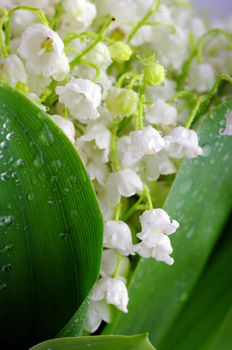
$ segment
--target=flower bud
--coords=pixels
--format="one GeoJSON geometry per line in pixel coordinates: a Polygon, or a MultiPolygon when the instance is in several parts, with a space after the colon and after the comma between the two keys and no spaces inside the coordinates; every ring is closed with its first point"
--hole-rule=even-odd
{"type": "Polygon", "coordinates": [[[121,62],[129,60],[132,54],[132,49],[128,45],[121,41],[115,41],[109,48],[111,57],[114,61],[121,62]]]}
{"type": "Polygon", "coordinates": [[[129,116],[136,112],[137,107],[138,103],[138,96],[136,92],[132,90],[125,89],[119,88],[112,88],[109,92],[106,98],[106,105],[108,109],[112,114],[117,115],[124,115],[129,116]]]}
{"type": "Polygon", "coordinates": [[[163,66],[157,63],[152,62],[150,62],[146,64],[144,70],[144,82],[150,86],[154,86],[159,85],[164,82],[165,78],[165,70],[163,66]]]}

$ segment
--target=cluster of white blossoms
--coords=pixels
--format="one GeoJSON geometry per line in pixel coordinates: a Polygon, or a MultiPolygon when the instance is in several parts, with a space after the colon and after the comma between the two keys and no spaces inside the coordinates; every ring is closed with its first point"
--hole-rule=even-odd
{"type": "MultiPolygon", "coordinates": [[[[82,158],[96,191],[105,222],[104,237],[104,247],[100,277],[92,292],[92,300],[85,326],[86,330],[91,333],[96,331],[102,322],[111,322],[115,308],[127,313],[128,309],[128,277],[139,256],[146,258],[152,258],[170,265],[174,263],[170,236],[179,228],[179,223],[171,219],[165,210],[161,208],[166,189],[171,183],[182,160],[194,158],[203,154],[196,132],[190,128],[201,110],[201,105],[210,97],[217,87],[215,83],[219,73],[232,74],[231,53],[227,48],[232,35],[232,21],[225,22],[219,29],[209,28],[202,19],[194,16],[189,3],[165,0],[94,0],[1,0],[0,5],[0,78],[26,95],[42,109],[47,111],[54,122],[63,130],[82,158]]],[[[231,133],[231,115],[225,131],[231,133]]]]}

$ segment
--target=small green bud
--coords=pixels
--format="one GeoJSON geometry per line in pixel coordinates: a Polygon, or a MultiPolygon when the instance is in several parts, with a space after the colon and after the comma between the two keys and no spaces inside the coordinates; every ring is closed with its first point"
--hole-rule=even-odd
{"type": "Polygon", "coordinates": [[[114,61],[121,62],[129,60],[132,54],[132,49],[128,45],[121,41],[117,41],[115,42],[109,46],[109,49],[111,57],[114,61]]]}
{"type": "Polygon", "coordinates": [[[164,82],[165,78],[165,70],[163,66],[157,63],[151,62],[150,62],[146,64],[144,68],[144,82],[150,86],[155,86],[159,85],[164,82]]]}
{"type": "Polygon", "coordinates": [[[139,100],[137,93],[135,91],[126,89],[118,88],[112,88],[109,92],[106,98],[106,105],[108,109],[112,114],[120,116],[129,116],[136,112],[138,104],[138,100],[139,100]]]}

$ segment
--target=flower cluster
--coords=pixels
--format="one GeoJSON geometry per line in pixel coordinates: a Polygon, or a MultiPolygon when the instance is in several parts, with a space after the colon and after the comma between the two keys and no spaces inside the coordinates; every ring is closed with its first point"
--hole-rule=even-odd
{"type": "MultiPolygon", "coordinates": [[[[92,300],[85,326],[88,332],[95,332],[102,321],[111,323],[114,307],[126,313],[129,300],[127,286],[132,259],[135,263],[138,256],[155,259],[171,265],[174,261],[170,255],[172,251],[170,236],[179,228],[179,223],[171,219],[166,211],[160,208],[165,194],[165,186],[169,186],[182,160],[194,158],[203,154],[196,132],[191,127],[193,122],[216,89],[218,73],[231,74],[231,52],[227,52],[227,43],[231,38],[227,31],[232,33],[232,22],[222,23],[220,29],[209,28],[200,18],[193,16],[189,3],[182,7],[177,1],[105,0],[38,0],[12,0],[1,2],[0,15],[0,78],[26,95],[42,109],[47,111],[54,122],[63,130],[82,158],[96,191],[105,222],[104,237],[104,247],[100,277],[92,293],[92,300]]],[[[229,115],[225,133],[231,133],[231,115],[229,115]]]]}

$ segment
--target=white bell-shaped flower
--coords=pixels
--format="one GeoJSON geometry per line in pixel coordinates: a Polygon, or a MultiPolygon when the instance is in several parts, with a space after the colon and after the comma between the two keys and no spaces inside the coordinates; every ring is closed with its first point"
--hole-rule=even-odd
{"type": "Polygon", "coordinates": [[[141,167],[143,176],[142,177],[149,181],[153,181],[157,180],[160,176],[161,175],[168,175],[173,174],[176,172],[176,168],[169,158],[167,153],[164,151],[162,151],[154,155],[145,156],[142,161],[142,165],[141,167]]]}
{"type": "Polygon", "coordinates": [[[191,67],[190,72],[187,81],[188,79],[187,87],[189,90],[193,90],[199,93],[204,93],[209,91],[215,81],[215,71],[212,65],[208,63],[204,63],[200,64],[195,63],[191,65],[191,67]]]}
{"type": "Polygon", "coordinates": [[[22,34],[26,29],[27,28],[35,22],[37,18],[35,14],[29,11],[25,10],[18,10],[13,13],[11,23],[11,30],[12,34],[14,37],[18,37],[22,35],[22,34]]]}
{"type": "Polygon", "coordinates": [[[198,142],[198,137],[197,133],[193,130],[191,130],[187,129],[182,126],[178,126],[172,130],[168,136],[167,136],[163,138],[167,141],[167,151],[170,157],[178,159],[180,159],[184,157],[189,158],[193,158],[203,154],[203,151],[198,142]]]}
{"type": "MultiPolygon", "coordinates": [[[[107,250],[103,250],[102,261],[101,267],[100,274],[103,277],[112,277],[115,272],[118,262],[118,258],[119,254],[117,250],[113,249],[105,249],[107,250]]],[[[120,262],[118,268],[118,276],[122,279],[123,277],[126,281],[126,278],[128,274],[130,266],[130,262],[128,257],[127,257],[123,255],[121,256],[120,257],[120,262]]]]}
{"type": "Polygon", "coordinates": [[[75,140],[75,128],[72,121],[64,118],[59,115],[50,115],[51,119],[61,128],[64,133],[69,139],[71,142],[72,143],[74,144],[75,140]]]}
{"type": "Polygon", "coordinates": [[[114,305],[117,308],[125,313],[129,312],[128,311],[127,309],[128,301],[129,301],[127,288],[125,284],[122,280],[118,278],[113,278],[106,277],[99,279],[94,288],[91,298],[94,301],[98,301],[102,300],[106,301],[106,303],[114,305]]]}
{"type": "Polygon", "coordinates": [[[150,258],[150,257],[154,258],[158,261],[162,261],[168,264],[168,265],[172,265],[174,262],[173,258],[169,256],[172,252],[173,251],[169,237],[165,235],[160,235],[160,238],[154,246],[146,244],[144,241],[134,246],[134,251],[144,258],[150,258]]]}
{"type": "Polygon", "coordinates": [[[136,194],[137,193],[141,193],[143,190],[143,184],[140,178],[133,170],[127,169],[123,169],[116,172],[110,174],[107,180],[106,184],[106,188],[108,195],[109,202],[111,202],[115,204],[119,202],[121,197],[121,196],[126,197],[130,197],[136,194]]]}
{"type": "Polygon", "coordinates": [[[128,225],[122,221],[119,221],[109,220],[105,222],[104,229],[104,238],[103,243],[104,247],[113,249],[117,249],[120,253],[127,256],[133,252],[132,246],[133,246],[132,242],[132,238],[130,229],[128,225]]]}
{"type": "MultiPolygon", "coordinates": [[[[180,70],[187,56],[188,52],[188,33],[183,29],[175,25],[175,34],[169,29],[164,27],[160,27],[158,31],[154,26],[153,29],[153,35],[152,39],[151,44],[157,54],[158,59],[161,64],[165,67],[172,67],[176,72],[180,70]]],[[[160,19],[157,20],[160,21],[160,19]]]]}
{"type": "Polygon", "coordinates": [[[141,232],[136,235],[149,246],[154,246],[157,244],[164,234],[169,235],[174,233],[179,227],[179,223],[175,220],[171,221],[169,216],[164,209],[153,209],[151,210],[147,210],[140,216],[140,220],[142,228],[141,232]]]}
{"type": "Polygon", "coordinates": [[[140,130],[130,132],[129,136],[125,136],[119,139],[117,145],[120,162],[123,167],[130,167],[136,164],[143,156],[148,155],[155,154],[161,150],[165,146],[165,142],[157,130],[155,130],[152,126],[148,126],[140,130]]]}
{"type": "Polygon", "coordinates": [[[57,80],[63,80],[69,71],[69,67],[68,60],[64,53],[64,45],[58,34],[49,28],[41,24],[33,24],[24,31],[22,35],[20,45],[18,51],[21,57],[26,61],[26,65],[29,70],[38,75],[41,74],[48,77],[52,77],[57,80]]]}
{"type": "Polygon", "coordinates": [[[98,149],[105,151],[103,153],[103,160],[104,162],[108,162],[108,158],[110,151],[111,133],[104,124],[98,123],[94,123],[89,125],[87,129],[85,134],[81,137],[84,141],[89,142],[94,141],[95,147],[96,145],[98,149]]]}
{"type": "Polygon", "coordinates": [[[137,156],[137,158],[141,158],[145,155],[152,154],[154,154],[158,152],[164,147],[165,143],[165,142],[157,130],[155,130],[152,126],[148,126],[140,130],[132,131],[130,134],[131,142],[134,152],[137,156]]]}
{"type": "Polygon", "coordinates": [[[102,301],[93,301],[89,306],[87,314],[85,321],[84,328],[87,332],[92,333],[93,333],[97,330],[101,323],[103,321],[109,324],[112,320],[110,307],[106,302],[102,301]]]}
{"type": "Polygon", "coordinates": [[[22,83],[27,84],[27,75],[22,61],[18,56],[13,54],[4,59],[0,57],[0,77],[6,82],[11,85],[15,87],[18,83],[22,83]]]}
{"type": "Polygon", "coordinates": [[[110,131],[103,125],[99,124],[94,124],[88,128],[86,133],[77,139],[76,143],[76,147],[88,171],[91,180],[97,180],[100,184],[104,184],[106,177],[108,173],[108,169],[107,165],[110,147],[110,143],[111,135],[110,131]]]}
{"type": "Polygon", "coordinates": [[[68,31],[73,31],[78,32],[83,31],[90,26],[92,22],[96,16],[96,5],[91,2],[87,0],[63,0],[62,3],[63,8],[65,12],[61,18],[61,27],[60,32],[63,34],[67,32],[68,31]]]}
{"type": "Polygon", "coordinates": [[[94,83],[88,79],[77,78],[72,80],[64,86],[59,86],[56,88],[56,92],[59,96],[59,101],[65,105],[69,109],[71,116],[83,122],[96,119],[100,116],[97,109],[101,102],[101,89],[99,85],[94,83]]]}
{"type": "Polygon", "coordinates": [[[86,60],[95,64],[99,66],[99,67],[103,69],[107,69],[107,68],[112,62],[110,55],[110,53],[108,48],[105,44],[100,42],[88,53],[86,54],[85,58],[86,60]]]}
{"type": "Polygon", "coordinates": [[[147,108],[146,112],[145,117],[149,123],[158,125],[165,129],[166,128],[170,126],[176,126],[177,120],[177,111],[175,107],[167,103],[163,100],[162,99],[158,99],[155,103],[155,104],[147,108]]]}
{"type": "Polygon", "coordinates": [[[149,99],[155,103],[157,103],[157,100],[160,99],[166,101],[170,99],[175,95],[176,91],[176,85],[175,81],[167,79],[166,79],[162,85],[153,87],[148,86],[147,89],[147,94],[149,99]]]}

